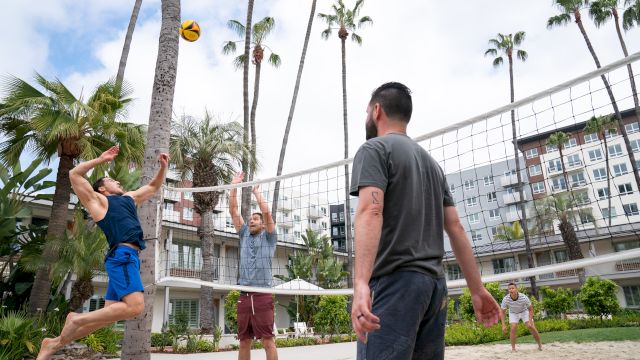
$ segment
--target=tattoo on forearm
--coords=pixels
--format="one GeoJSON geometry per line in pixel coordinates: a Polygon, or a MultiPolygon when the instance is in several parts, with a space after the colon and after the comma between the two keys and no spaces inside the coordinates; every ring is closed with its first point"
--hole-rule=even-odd
{"type": "Polygon", "coordinates": [[[378,198],[378,192],[373,192],[372,194],[373,204],[380,204],[380,202],[378,198]]]}

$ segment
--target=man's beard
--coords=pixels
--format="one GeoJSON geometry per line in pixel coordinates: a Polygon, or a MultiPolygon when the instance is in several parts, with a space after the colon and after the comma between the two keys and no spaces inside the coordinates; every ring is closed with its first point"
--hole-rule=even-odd
{"type": "Polygon", "coordinates": [[[376,126],[374,121],[372,119],[368,119],[365,125],[366,135],[366,140],[368,140],[374,138],[378,136],[378,130],[376,126]]]}

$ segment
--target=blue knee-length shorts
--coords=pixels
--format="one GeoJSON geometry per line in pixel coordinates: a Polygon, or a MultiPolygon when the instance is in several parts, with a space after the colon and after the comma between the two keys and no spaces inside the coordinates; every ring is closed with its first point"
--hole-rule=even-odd
{"type": "Polygon", "coordinates": [[[105,299],[112,301],[121,301],[123,297],[132,293],[144,291],[140,275],[140,263],[138,251],[132,248],[125,246],[117,246],[114,250],[110,251],[105,260],[105,266],[108,277],[108,284],[105,299]]]}

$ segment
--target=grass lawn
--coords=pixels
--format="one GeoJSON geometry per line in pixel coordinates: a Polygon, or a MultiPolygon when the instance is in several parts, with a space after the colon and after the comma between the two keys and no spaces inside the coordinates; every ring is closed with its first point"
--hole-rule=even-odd
{"type": "MultiPolygon", "coordinates": [[[[622,341],[627,340],[640,341],[640,327],[619,327],[617,328],[597,328],[573,330],[541,333],[540,335],[543,343],[560,342],[575,342],[579,343],[584,342],[613,341],[622,341]]],[[[535,341],[531,335],[517,338],[517,343],[534,343],[535,341]]],[[[509,339],[501,341],[495,342],[493,344],[510,344],[509,339]]]]}

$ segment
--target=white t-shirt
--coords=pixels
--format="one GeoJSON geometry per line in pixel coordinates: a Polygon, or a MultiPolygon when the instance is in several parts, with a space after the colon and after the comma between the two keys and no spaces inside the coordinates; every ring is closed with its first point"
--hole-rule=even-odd
{"type": "Polygon", "coordinates": [[[531,302],[527,296],[521,293],[518,293],[518,298],[514,301],[509,293],[503,299],[501,305],[501,309],[505,309],[509,308],[510,313],[518,314],[528,310],[528,307],[531,306],[531,302]]]}

